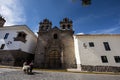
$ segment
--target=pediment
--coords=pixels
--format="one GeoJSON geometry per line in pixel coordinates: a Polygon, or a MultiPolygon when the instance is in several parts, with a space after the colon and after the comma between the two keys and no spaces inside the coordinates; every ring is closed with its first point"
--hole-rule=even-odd
{"type": "Polygon", "coordinates": [[[51,29],[53,30],[61,30],[56,26],[51,29]]]}

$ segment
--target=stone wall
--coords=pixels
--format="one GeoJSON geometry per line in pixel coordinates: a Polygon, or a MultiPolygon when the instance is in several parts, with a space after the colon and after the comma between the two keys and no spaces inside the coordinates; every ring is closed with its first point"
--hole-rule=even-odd
{"type": "Polygon", "coordinates": [[[22,51],[20,50],[0,50],[0,65],[14,66],[22,66],[23,62],[27,60],[30,60],[28,61],[33,60],[33,56],[32,58],[33,55],[22,51]]]}
{"type": "Polygon", "coordinates": [[[74,44],[73,35],[72,31],[62,31],[61,36],[62,37],[61,40],[64,46],[63,47],[63,67],[66,68],[76,68],[75,57],[74,44]]]}
{"type": "Polygon", "coordinates": [[[91,71],[102,72],[120,72],[120,67],[114,66],[97,66],[85,65],[81,65],[81,70],[84,71],[88,71],[93,72],[91,71]]]}

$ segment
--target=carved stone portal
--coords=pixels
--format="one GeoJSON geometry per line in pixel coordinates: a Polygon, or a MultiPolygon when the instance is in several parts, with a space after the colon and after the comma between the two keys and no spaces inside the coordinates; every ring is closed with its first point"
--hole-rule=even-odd
{"type": "Polygon", "coordinates": [[[61,68],[61,55],[60,54],[57,50],[53,50],[49,52],[46,56],[45,63],[45,67],[47,68],[56,69],[61,68]]]}

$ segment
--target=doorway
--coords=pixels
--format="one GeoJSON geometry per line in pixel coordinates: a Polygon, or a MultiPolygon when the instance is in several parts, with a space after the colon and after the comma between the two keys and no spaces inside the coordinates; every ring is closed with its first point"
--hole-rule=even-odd
{"type": "Polygon", "coordinates": [[[61,67],[61,57],[60,53],[56,50],[53,50],[48,54],[47,59],[48,57],[47,61],[48,59],[47,63],[49,64],[47,64],[48,68],[53,69],[60,69],[61,67]]]}

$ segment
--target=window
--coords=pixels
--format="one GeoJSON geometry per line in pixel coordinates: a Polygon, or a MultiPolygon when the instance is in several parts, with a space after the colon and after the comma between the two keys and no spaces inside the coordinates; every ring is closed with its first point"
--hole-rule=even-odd
{"type": "Polygon", "coordinates": [[[120,56],[114,56],[115,61],[116,63],[120,63],[120,56]]]}
{"type": "Polygon", "coordinates": [[[10,33],[6,33],[4,37],[4,39],[7,39],[9,34],[10,33]]]}
{"type": "Polygon", "coordinates": [[[101,56],[101,59],[103,63],[108,63],[107,57],[105,56],[101,56]]]}
{"type": "Polygon", "coordinates": [[[0,49],[4,49],[5,45],[6,44],[2,44],[0,49]]]}
{"type": "Polygon", "coordinates": [[[25,39],[26,38],[26,34],[23,32],[18,32],[17,38],[18,37],[20,37],[25,39]]]}
{"type": "Polygon", "coordinates": [[[53,39],[55,39],[59,38],[58,37],[57,33],[56,35],[55,33],[53,37],[55,38],[53,39]]]}
{"type": "Polygon", "coordinates": [[[68,29],[70,30],[70,25],[68,25],[68,29]]]}
{"type": "Polygon", "coordinates": [[[21,41],[25,43],[26,41],[26,36],[27,34],[23,32],[18,32],[18,34],[16,38],[14,38],[14,41],[21,41]]]}
{"type": "Polygon", "coordinates": [[[110,51],[111,50],[108,42],[103,42],[104,46],[106,51],[110,51]]]}
{"type": "Polygon", "coordinates": [[[64,26],[63,24],[62,29],[65,29],[65,25],[64,26]]]}
{"type": "Polygon", "coordinates": [[[50,26],[46,26],[46,30],[48,30],[48,27],[50,26]]]}
{"type": "Polygon", "coordinates": [[[89,46],[92,47],[94,47],[94,43],[93,42],[89,42],[89,46]]]}

